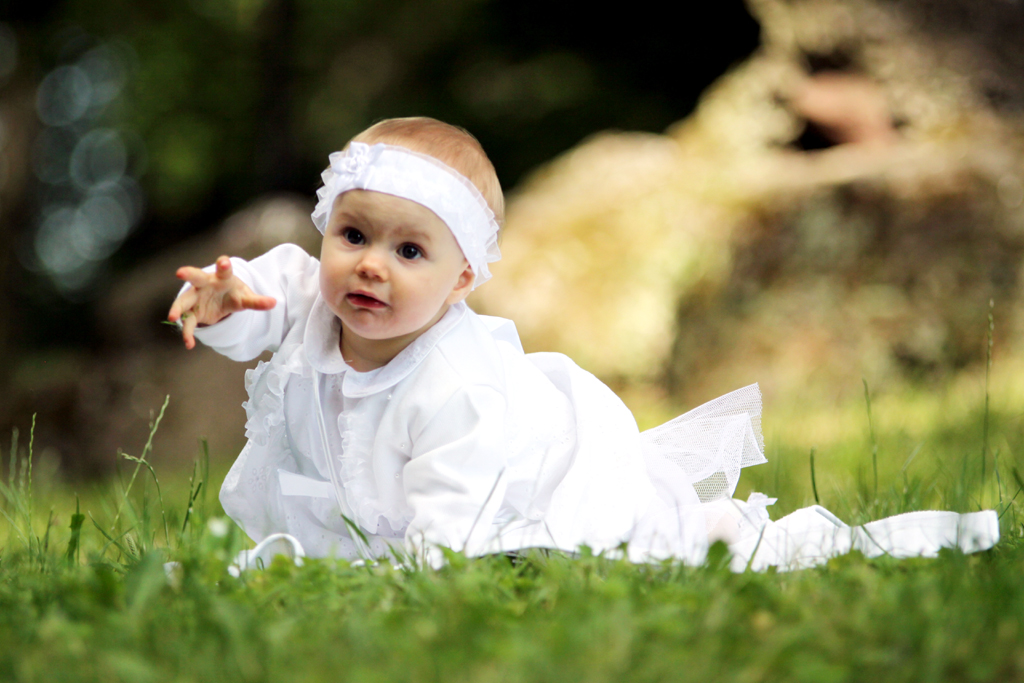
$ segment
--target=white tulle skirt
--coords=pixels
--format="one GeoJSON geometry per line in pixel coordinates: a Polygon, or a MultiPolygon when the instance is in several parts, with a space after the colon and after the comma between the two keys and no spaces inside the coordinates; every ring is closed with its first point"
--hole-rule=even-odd
{"type": "MultiPolygon", "coordinates": [[[[941,548],[957,548],[966,553],[990,549],[999,539],[998,515],[991,510],[962,514],[943,511],[908,512],[852,528],[820,505],[800,509],[778,520],[771,521],[766,508],[777,500],[755,492],[745,501],[733,499],[741,468],[766,462],[760,425],[761,395],[756,383],[722,396],[671,421],[641,434],[648,471],[663,501],[670,503],[686,481],[694,488],[710,539],[729,543],[733,571],[762,571],[772,566],[784,570],[808,568],[825,562],[830,558],[856,549],[869,557],[888,555],[899,558],[935,556],[941,548]]],[[[660,523],[647,528],[645,539],[671,536],[671,524],[660,523]]],[[[641,547],[630,556],[641,556],[649,549],[641,547]]],[[[652,559],[665,552],[647,552],[652,559]]]]}

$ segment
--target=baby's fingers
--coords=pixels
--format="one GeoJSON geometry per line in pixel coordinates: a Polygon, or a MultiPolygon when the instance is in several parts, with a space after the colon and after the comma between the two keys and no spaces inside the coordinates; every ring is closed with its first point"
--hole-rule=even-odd
{"type": "Polygon", "coordinates": [[[202,270],[202,269],[189,266],[179,268],[175,273],[178,278],[187,282],[195,288],[199,288],[210,285],[214,280],[214,276],[202,270]]]}
{"type": "Polygon", "coordinates": [[[270,310],[276,306],[276,298],[263,295],[247,294],[242,297],[239,302],[243,309],[258,310],[270,310]]]}
{"type": "Polygon", "coordinates": [[[167,319],[172,322],[176,322],[181,319],[183,313],[192,309],[198,299],[195,288],[189,288],[184,292],[173,302],[168,314],[167,319]]]}
{"type": "Polygon", "coordinates": [[[186,312],[181,319],[182,327],[182,335],[186,348],[190,350],[195,347],[194,331],[198,322],[196,317],[193,313],[186,312]]]}
{"type": "Polygon", "coordinates": [[[223,255],[216,259],[215,274],[218,280],[226,281],[231,279],[233,272],[229,256],[223,255]]]}

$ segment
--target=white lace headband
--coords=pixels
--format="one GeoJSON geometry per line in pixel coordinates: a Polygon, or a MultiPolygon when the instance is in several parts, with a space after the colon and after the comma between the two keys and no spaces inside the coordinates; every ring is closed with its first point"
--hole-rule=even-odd
{"type": "Polygon", "coordinates": [[[332,153],[329,158],[331,164],[322,174],[324,186],[317,191],[318,202],[311,216],[320,233],[325,232],[335,200],[342,193],[352,189],[361,189],[385,193],[413,201],[431,210],[449,227],[474,273],[474,289],[492,277],[487,264],[501,259],[497,241],[498,225],[493,212],[482,195],[473,183],[453,169],[433,158],[398,146],[351,142],[345,151],[332,153]]]}

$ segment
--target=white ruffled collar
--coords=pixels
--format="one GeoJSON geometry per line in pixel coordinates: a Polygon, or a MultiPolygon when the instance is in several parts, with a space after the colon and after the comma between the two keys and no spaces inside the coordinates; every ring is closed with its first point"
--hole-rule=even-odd
{"type": "Polygon", "coordinates": [[[457,325],[467,313],[468,307],[462,302],[452,305],[442,318],[405,348],[385,366],[366,372],[359,372],[349,367],[342,357],[338,342],[341,334],[340,322],[319,294],[309,314],[303,340],[304,351],[308,362],[315,370],[323,374],[343,374],[342,391],[345,396],[359,398],[377,393],[393,386],[409,375],[435,347],[442,337],[457,325]]]}

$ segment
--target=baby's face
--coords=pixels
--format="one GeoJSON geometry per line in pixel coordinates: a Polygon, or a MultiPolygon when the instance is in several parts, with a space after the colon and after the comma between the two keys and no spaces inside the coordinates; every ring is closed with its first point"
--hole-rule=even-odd
{"type": "Polygon", "coordinates": [[[341,321],[344,335],[354,335],[365,340],[392,340],[406,336],[410,342],[440,319],[449,305],[465,298],[471,287],[472,273],[451,231],[432,211],[410,200],[372,191],[352,190],[338,196],[322,242],[320,277],[321,294],[329,307],[341,321]]]}

